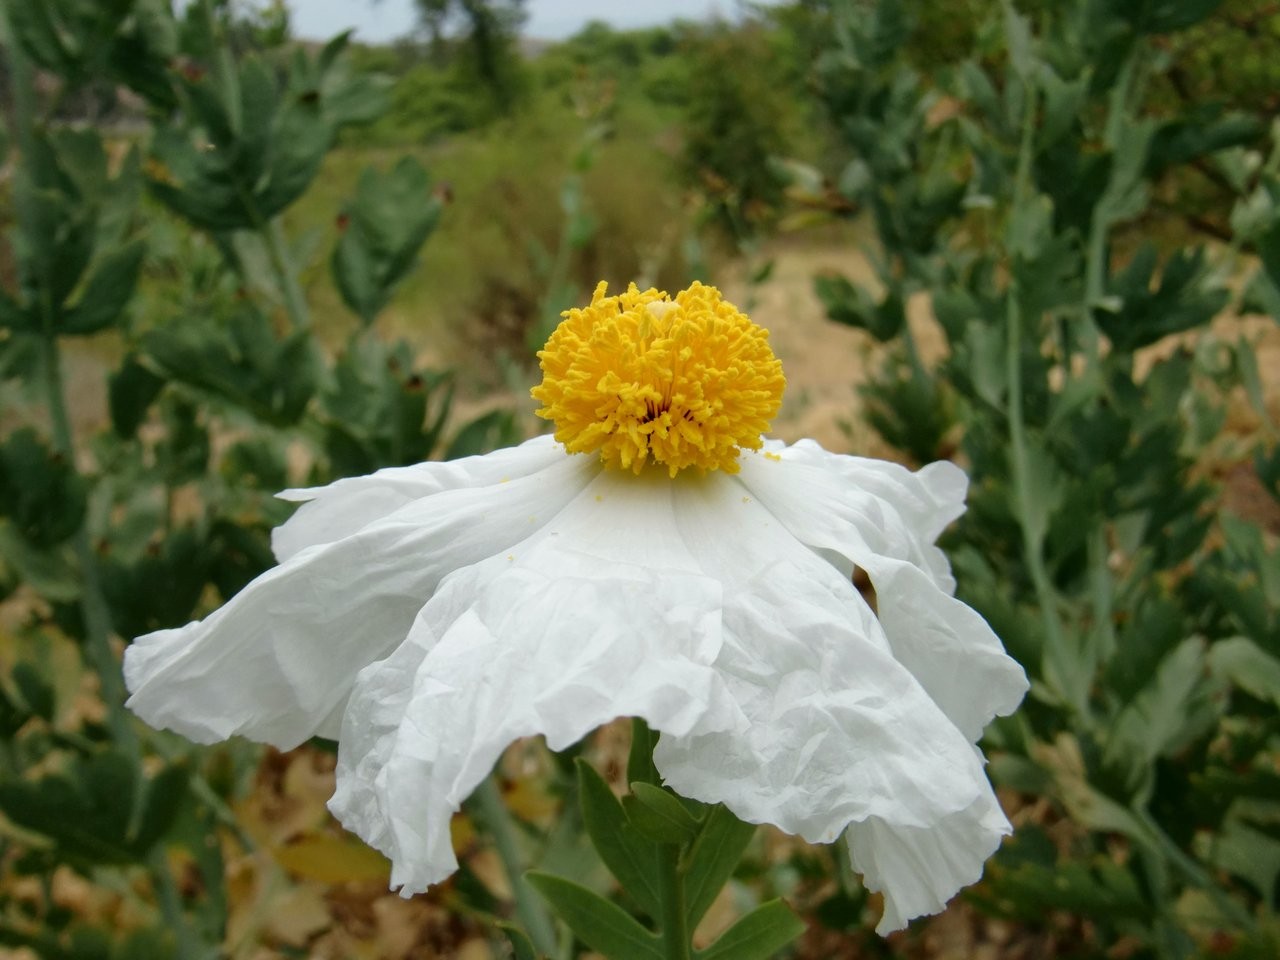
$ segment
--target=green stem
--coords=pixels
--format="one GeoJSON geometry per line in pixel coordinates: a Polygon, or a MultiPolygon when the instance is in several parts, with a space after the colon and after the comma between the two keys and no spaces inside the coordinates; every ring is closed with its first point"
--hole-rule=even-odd
{"type": "MultiPolygon", "coordinates": [[[[124,707],[125,692],[120,665],[110,644],[111,628],[109,610],[102,587],[87,525],[82,524],[72,538],[72,545],[80,570],[82,581],[80,608],[84,623],[87,658],[99,677],[101,696],[108,710],[107,721],[114,739],[134,757],[140,756],[140,746],[128,714],[124,707]]],[[[41,339],[44,383],[51,420],[53,446],[73,472],[77,472],[70,420],[66,407],[61,355],[50,315],[45,313],[46,333],[41,339]]]]}
{"type": "Polygon", "coordinates": [[[1087,542],[1087,559],[1089,571],[1094,624],[1094,665],[1107,661],[1117,648],[1114,625],[1112,577],[1108,562],[1109,553],[1106,528],[1102,522],[1097,522],[1091,530],[1087,542]]]}
{"type": "Polygon", "coordinates": [[[525,931],[541,953],[551,956],[558,955],[557,939],[553,923],[542,902],[523,878],[525,867],[518,849],[515,828],[497,785],[495,777],[489,776],[477,787],[473,797],[509,880],[515,902],[516,913],[525,931]]]}
{"type": "MultiPolygon", "coordinates": [[[[123,706],[125,692],[120,666],[110,645],[111,626],[108,608],[102,588],[87,526],[83,523],[71,540],[83,581],[80,605],[86,636],[86,656],[99,677],[101,695],[108,709],[108,725],[116,741],[134,757],[140,757],[140,747],[128,715],[123,706]]],[[[53,301],[47,282],[41,282],[37,300],[41,317],[42,378],[49,410],[53,445],[70,470],[78,475],[72,428],[65,400],[65,389],[53,301]]],[[[19,45],[14,42],[7,50],[10,60],[16,125],[24,165],[33,163],[35,101],[31,67],[19,45]]]]}
{"type": "Polygon", "coordinates": [[[148,867],[155,883],[157,900],[165,925],[173,932],[178,957],[194,957],[199,956],[184,914],[180,894],[162,846],[157,846],[148,858],[148,867]]]}
{"type": "MultiPolygon", "coordinates": [[[[1025,418],[1021,359],[1022,319],[1018,276],[1015,268],[1006,294],[1006,337],[1005,370],[1008,389],[1008,406],[1011,478],[1014,489],[1016,512],[1020,528],[1026,565],[1033,584],[1045,631],[1046,659],[1051,663],[1070,656],[1058,612],[1058,598],[1044,562],[1042,532],[1033,531],[1029,519],[1034,513],[1035,493],[1033,489],[1025,418]]],[[[1022,123],[1018,163],[1014,187],[1013,204],[1015,211],[1029,201],[1031,159],[1033,154],[1036,113],[1036,91],[1028,84],[1026,105],[1022,123]]],[[[1083,714],[1086,706],[1081,691],[1066,691],[1076,709],[1083,714]]],[[[1066,671],[1056,671],[1060,679],[1065,680],[1066,671]]]]}
{"type": "Polygon", "coordinates": [[[282,225],[278,217],[259,226],[259,232],[267,249],[272,268],[282,295],[285,307],[294,329],[308,329],[310,325],[309,309],[299,283],[282,225]]]}
{"type": "Polygon", "coordinates": [[[681,863],[681,847],[671,844],[659,845],[660,893],[660,923],[663,952],[666,960],[692,960],[691,932],[688,925],[685,897],[684,874],[681,863]]]}
{"type": "Polygon", "coordinates": [[[215,15],[211,0],[200,0],[200,7],[209,42],[212,59],[211,68],[216,82],[222,90],[222,95],[231,123],[232,129],[239,133],[242,128],[242,114],[238,75],[232,55],[231,48],[215,15]]]}

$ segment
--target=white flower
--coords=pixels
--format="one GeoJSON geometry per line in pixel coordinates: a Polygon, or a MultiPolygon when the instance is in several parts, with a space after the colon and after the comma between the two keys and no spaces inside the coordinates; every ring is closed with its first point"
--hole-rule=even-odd
{"type": "MultiPolygon", "coordinates": [[[[542,733],[551,749],[563,749],[617,716],[641,716],[662,735],[654,756],[659,772],[676,791],[818,843],[847,832],[854,865],[886,900],[881,933],[941,908],[961,887],[974,881],[1010,826],[994,798],[976,742],[991,717],[1015,710],[1028,683],[983,619],[953,596],[954,580],[934,540],[962,512],[967,478],[954,464],[936,463],[914,473],[892,463],[828,453],[808,440],[790,446],[758,440],[757,410],[746,415],[731,457],[717,437],[705,442],[680,423],[729,430],[716,396],[753,397],[772,383],[772,367],[728,384],[714,379],[737,362],[711,363],[695,390],[680,378],[698,360],[683,349],[681,318],[701,312],[718,336],[730,318],[714,289],[695,286],[671,302],[652,291],[596,300],[565,323],[598,332],[613,317],[638,317],[645,348],[666,344],[679,369],[657,402],[627,365],[637,354],[625,335],[602,399],[567,390],[555,365],[585,340],[552,340],[544,354],[543,411],[575,401],[605,422],[637,404],[638,420],[613,427],[614,463],[576,454],[572,417],[557,417],[558,433],[480,457],[387,470],[281,496],[306,503],[273,537],[279,563],[204,621],[140,637],[126,653],[129,706],[148,722],[208,743],[239,734],[288,750],[314,735],[339,738],[337,790],[329,805],[341,822],[392,859],[392,884],[408,896],[456,870],[449,820],[514,739],[542,733]],[[875,613],[850,581],[855,566],[867,572],[877,593],[875,613]],[[689,443],[719,460],[704,464],[689,443]]],[[[595,370],[579,380],[589,388],[604,381],[595,370]]]]}

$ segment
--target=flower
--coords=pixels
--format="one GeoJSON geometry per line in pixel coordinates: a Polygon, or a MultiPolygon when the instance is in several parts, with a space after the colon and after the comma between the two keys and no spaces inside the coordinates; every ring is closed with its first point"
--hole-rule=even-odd
{"type": "Polygon", "coordinates": [[[343,824],[391,858],[392,884],[408,896],[444,879],[458,867],[450,842],[449,819],[514,739],[542,733],[551,749],[563,749],[615,716],[639,716],[662,734],[653,759],[675,791],[821,844],[846,833],[853,865],[886,900],[881,933],[938,909],[975,879],[1009,827],[987,780],[976,741],[991,718],[1014,711],[1028,687],[1025,675],[980,616],[953,596],[955,583],[935,539],[963,510],[966,475],[946,461],[913,472],[893,463],[829,453],[808,440],[789,446],[760,437],[780,402],[784,379],[763,332],[711,288],[696,284],[673,299],[653,290],[608,297],[602,283],[588,308],[569,311],[542,353],[541,415],[556,420],[556,433],[480,457],[390,469],[280,496],[304,504],[272,537],[279,563],[203,621],[137,638],[125,655],[129,706],[148,722],[205,743],[240,734],[287,750],[315,735],[339,739],[337,787],[329,806],[343,824]],[[866,572],[875,588],[875,612],[851,582],[855,567],[866,572]]]}

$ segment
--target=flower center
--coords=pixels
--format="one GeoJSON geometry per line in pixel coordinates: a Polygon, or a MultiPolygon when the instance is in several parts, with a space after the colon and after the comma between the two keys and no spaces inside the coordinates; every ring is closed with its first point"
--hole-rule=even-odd
{"type": "Polygon", "coordinates": [[[603,462],[639,473],[649,460],[665,465],[671,476],[688,466],[737,472],[739,448],[760,449],[762,435],[779,408],[785,383],[781,366],[768,345],[768,333],[723,299],[717,289],[696,282],[673,299],[654,289],[640,292],[633,283],[624,294],[606,298],[607,284],[600,282],[588,307],[569,310],[539,354],[544,379],[531,395],[543,404],[536,415],[555,422],[555,438],[573,453],[599,452],[603,462]]]}

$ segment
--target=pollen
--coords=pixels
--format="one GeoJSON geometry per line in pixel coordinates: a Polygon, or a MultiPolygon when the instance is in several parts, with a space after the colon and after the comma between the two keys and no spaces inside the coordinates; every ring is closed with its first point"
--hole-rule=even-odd
{"type": "Polygon", "coordinates": [[[782,368],[768,344],[768,333],[724,299],[716,288],[696,283],[673,297],[653,289],[641,292],[633,283],[622,295],[606,296],[607,284],[598,284],[589,307],[568,310],[539,355],[544,380],[531,393],[542,405],[536,415],[555,422],[555,438],[573,453],[598,453],[603,463],[638,474],[650,463],[663,465],[672,477],[686,467],[737,473],[740,449],[760,450],[763,435],[779,408],[785,384],[782,368]]]}

